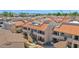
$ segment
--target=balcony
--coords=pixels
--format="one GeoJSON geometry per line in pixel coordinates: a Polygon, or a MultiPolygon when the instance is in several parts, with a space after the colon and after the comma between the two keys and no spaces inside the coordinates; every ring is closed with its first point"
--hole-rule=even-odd
{"type": "Polygon", "coordinates": [[[31,30],[28,30],[22,29],[22,32],[30,34],[31,32],[31,30]]]}
{"type": "Polygon", "coordinates": [[[39,44],[43,45],[45,42],[38,41],[38,45],[39,44]]]}
{"type": "Polygon", "coordinates": [[[37,32],[31,32],[35,35],[39,35],[38,36],[44,37],[44,35],[37,32]]]}
{"type": "Polygon", "coordinates": [[[78,44],[79,46],[79,41],[77,40],[69,39],[66,41],[73,43],[74,44],[78,44]]]}
{"type": "Polygon", "coordinates": [[[69,42],[72,42],[73,39],[71,38],[67,38],[68,43],[69,42]]]}
{"type": "Polygon", "coordinates": [[[64,40],[64,37],[62,36],[52,35],[52,38],[56,38],[62,40],[64,40]]]}
{"type": "Polygon", "coordinates": [[[23,32],[27,33],[28,30],[22,29],[23,32]]]}

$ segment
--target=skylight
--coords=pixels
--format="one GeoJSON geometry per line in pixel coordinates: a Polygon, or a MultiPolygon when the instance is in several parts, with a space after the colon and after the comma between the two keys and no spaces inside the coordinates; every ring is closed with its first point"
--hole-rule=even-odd
{"type": "Polygon", "coordinates": [[[33,24],[31,25],[37,25],[35,26],[40,25],[41,25],[41,22],[37,21],[35,21],[31,23],[33,24]]]}

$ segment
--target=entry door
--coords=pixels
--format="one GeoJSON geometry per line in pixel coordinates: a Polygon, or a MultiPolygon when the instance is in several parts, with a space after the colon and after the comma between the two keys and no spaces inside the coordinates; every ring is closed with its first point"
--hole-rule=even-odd
{"type": "Polygon", "coordinates": [[[74,44],[74,48],[78,48],[78,45],[76,44],[74,44]]]}

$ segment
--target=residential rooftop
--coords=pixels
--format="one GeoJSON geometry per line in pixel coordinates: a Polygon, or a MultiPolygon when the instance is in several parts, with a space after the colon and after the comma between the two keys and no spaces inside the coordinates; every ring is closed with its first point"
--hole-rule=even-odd
{"type": "Polygon", "coordinates": [[[55,16],[57,17],[53,16],[55,17],[48,17],[53,20],[51,21],[54,21],[58,23],[60,23],[63,22],[61,23],[67,22],[71,20],[69,17],[65,16],[55,16]]]}
{"type": "Polygon", "coordinates": [[[21,21],[17,21],[13,24],[15,24],[15,26],[22,26],[29,21],[23,20],[19,20],[21,21]]]}
{"type": "Polygon", "coordinates": [[[74,25],[70,25],[64,24],[59,27],[57,29],[57,27],[53,30],[56,31],[61,32],[74,35],[79,35],[79,26],[74,25]]]}
{"type": "Polygon", "coordinates": [[[51,21],[52,23],[52,19],[48,18],[42,19],[34,19],[34,21],[32,17],[32,21],[25,20],[15,21],[15,26],[20,26],[33,29],[38,30],[44,31],[48,26],[51,21]]]}
{"type": "Polygon", "coordinates": [[[29,22],[24,25],[22,26],[24,27],[28,28],[27,27],[32,29],[44,31],[48,26],[48,24],[43,23],[39,25],[33,25],[32,22],[29,22]]]}

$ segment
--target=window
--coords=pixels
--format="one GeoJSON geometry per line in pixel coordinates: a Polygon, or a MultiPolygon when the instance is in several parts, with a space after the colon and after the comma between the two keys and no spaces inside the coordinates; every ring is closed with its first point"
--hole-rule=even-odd
{"type": "Polygon", "coordinates": [[[24,27],[25,31],[26,30],[28,29],[24,27]]]}
{"type": "Polygon", "coordinates": [[[66,34],[67,39],[68,38],[72,38],[72,35],[68,34],[66,34]]]}
{"type": "Polygon", "coordinates": [[[35,32],[37,32],[37,30],[32,30],[35,32]]]}
{"type": "Polygon", "coordinates": [[[59,32],[54,31],[53,34],[55,35],[59,35],[59,32]]]}
{"type": "Polygon", "coordinates": [[[44,38],[40,37],[38,37],[38,40],[42,42],[44,42],[44,38]]]}
{"type": "Polygon", "coordinates": [[[32,32],[37,32],[37,30],[32,29],[32,32]]]}
{"type": "Polygon", "coordinates": [[[33,34],[33,29],[31,31],[33,34]]]}
{"type": "Polygon", "coordinates": [[[64,40],[67,40],[67,38],[68,37],[64,36],[64,40]]]}
{"type": "Polygon", "coordinates": [[[67,47],[70,48],[72,47],[72,43],[70,42],[68,42],[67,47]]]}
{"type": "Polygon", "coordinates": [[[72,35],[67,36],[70,38],[72,38],[72,35]]]}
{"type": "Polygon", "coordinates": [[[61,36],[64,36],[64,33],[60,33],[61,36]]]}
{"type": "Polygon", "coordinates": [[[53,43],[57,43],[59,41],[55,38],[53,38],[52,41],[53,43]]]}
{"type": "Polygon", "coordinates": [[[78,45],[76,44],[74,44],[74,48],[78,48],[78,45]]]}
{"type": "Polygon", "coordinates": [[[30,30],[30,28],[27,29],[30,30]]]}
{"type": "Polygon", "coordinates": [[[27,33],[22,33],[26,36],[27,36],[27,33]]]}
{"type": "Polygon", "coordinates": [[[0,24],[3,24],[3,22],[0,22],[0,24]]]}
{"type": "Polygon", "coordinates": [[[43,31],[39,31],[37,32],[44,35],[45,33],[43,31]]]}
{"type": "Polygon", "coordinates": [[[78,40],[79,38],[79,36],[75,36],[75,38],[73,39],[78,40]]]}

